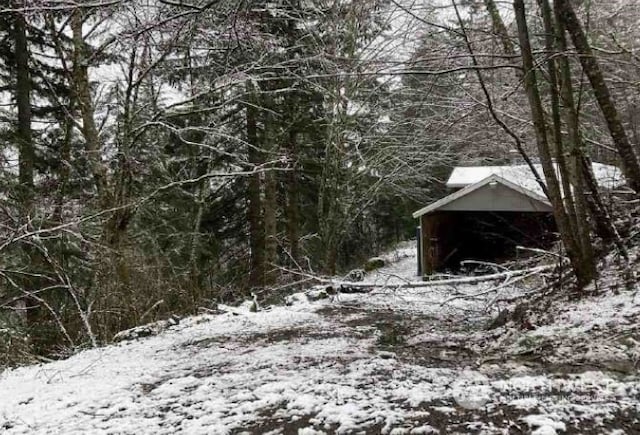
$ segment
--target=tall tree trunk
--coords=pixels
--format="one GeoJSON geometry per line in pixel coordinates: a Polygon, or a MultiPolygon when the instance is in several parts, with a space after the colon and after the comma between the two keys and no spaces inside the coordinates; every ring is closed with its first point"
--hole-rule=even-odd
{"type": "Polygon", "coordinates": [[[563,201],[550,150],[543,107],[538,88],[529,36],[524,3],[523,0],[514,0],[514,8],[518,29],[518,33],[524,70],[524,82],[535,130],[539,155],[547,183],[550,201],[553,207],[556,223],[580,288],[585,286],[594,278],[590,272],[591,268],[584,261],[579,251],[577,242],[573,236],[569,219],[565,211],[563,201]]]}
{"type": "Polygon", "coordinates": [[[82,7],[76,7],[71,14],[70,22],[73,44],[73,81],[76,104],[80,111],[82,122],[82,131],[85,142],[85,148],[95,188],[97,192],[98,205],[102,210],[120,206],[114,210],[105,223],[103,229],[103,237],[106,244],[110,249],[110,253],[119,284],[129,291],[133,288],[131,281],[130,264],[122,254],[121,243],[125,235],[133,214],[131,209],[123,206],[127,196],[125,192],[130,181],[130,173],[126,167],[128,163],[122,155],[118,166],[116,183],[110,183],[108,178],[107,167],[102,161],[102,152],[101,141],[95,119],[95,114],[88,71],[89,67],[89,59],[86,42],[83,33],[84,13],[82,7]]]}
{"type": "Polygon", "coordinates": [[[88,73],[88,57],[83,32],[83,25],[84,19],[82,9],[78,7],[73,12],[71,18],[71,27],[73,36],[74,56],[73,69],[75,93],[82,120],[82,130],[85,141],[87,154],[95,186],[103,207],[110,206],[108,199],[108,191],[106,173],[106,169],[101,161],[101,150],[99,133],[95,123],[93,104],[88,73]]]}
{"type": "Polygon", "coordinates": [[[209,190],[205,187],[208,180],[195,187],[198,189],[197,196],[197,209],[194,217],[192,234],[190,243],[189,262],[189,269],[191,285],[190,290],[194,307],[198,302],[200,289],[202,288],[202,271],[198,263],[201,234],[200,234],[205,205],[206,192],[209,190]]]}
{"type": "Polygon", "coordinates": [[[330,125],[327,140],[325,147],[325,151],[324,162],[322,170],[320,188],[318,202],[318,219],[320,232],[320,236],[322,243],[321,249],[324,250],[323,267],[324,272],[329,275],[335,275],[337,263],[340,227],[340,205],[338,202],[340,183],[340,158],[339,151],[340,143],[336,127],[330,125]]]}
{"type": "Polygon", "coordinates": [[[498,36],[503,46],[503,49],[506,55],[511,56],[515,55],[514,45],[509,37],[507,29],[502,19],[496,4],[494,0],[484,0],[485,6],[490,16],[493,28],[493,32],[498,36]]]}
{"type": "Polygon", "coordinates": [[[596,233],[605,241],[613,240],[617,232],[602,201],[592,172],[591,163],[586,157],[586,153],[579,126],[577,106],[574,98],[570,65],[566,54],[567,50],[567,44],[564,28],[558,7],[558,2],[554,2],[554,8],[556,41],[558,50],[557,63],[559,68],[560,90],[564,117],[568,132],[571,181],[574,190],[575,206],[580,242],[586,255],[593,257],[593,249],[589,233],[587,215],[592,217],[596,233]],[[589,194],[591,199],[586,199],[589,194]],[[586,159],[586,165],[582,163],[586,159]],[[588,186],[596,186],[592,189],[588,186]]]}
{"type": "MultiPolygon", "coordinates": [[[[260,174],[255,173],[248,178],[247,195],[247,217],[249,229],[250,267],[249,285],[252,287],[264,287],[264,281],[265,263],[264,228],[262,224],[262,207],[260,174]]],[[[257,111],[255,105],[254,91],[251,85],[247,83],[247,97],[249,101],[246,108],[246,129],[248,161],[255,168],[263,163],[258,146],[257,121],[257,111]]]]}
{"type": "Polygon", "coordinates": [[[24,213],[27,218],[31,213],[34,191],[34,163],[35,155],[31,127],[32,114],[31,109],[31,77],[29,65],[29,54],[28,50],[25,19],[21,12],[15,12],[14,31],[16,73],[16,96],[18,123],[17,128],[17,135],[19,151],[19,199],[24,213]]]}
{"type": "Polygon", "coordinates": [[[287,217],[287,236],[289,243],[289,251],[290,259],[294,266],[298,265],[299,257],[299,201],[297,165],[297,135],[296,131],[292,129],[289,133],[288,148],[288,157],[292,164],[291,170],[286,173],[287,193],[286,213],[287,217]]]}
{"type": "MultiPolygon", "coordinates": [[[[570,135],[569,140],[569,152],[565,154],[565,142],[562,131],[562,116],[574,110],[573,106],[567,107],[567,103],[573,102],[570,75],[566,77],[568,65],[562,65],[559,73],[557,66],[558,51],[564,52],[562,43],[553,11],[548,0],[538,0],[542,12],[545,31],[545,46],[547,53],[547,64],[551,95],[553,130],[556,159],[564,196],[564,204],[573,238],[576,242],[576,249],[587,274],[596,277],[596,269],[586,212],[580,167],[576,166],[575,138],[570,135]],[[561,112],[561,93],[565,98],[565,110],[561,112]],[[571,162],[567,162],[566,154],[568,155],[571,162]]],[[[577,129],[577,118],[575,126],[577,129]]]]}
{"type": "Polygon", "coordinates": [[[265,251],[265,262],[266,266],[265,275],[265,284],[268,285],[275,283],[276,279],[276,273],[275,266],[278,262],[277,253],[277,186],[276,172],[272,171],[267,171],[265,174],[265,188],[264,203],[263,207],[264,211],[264,229],[265,251]]]}
{"type": "MultiPolygon", "coordinates": [[[[26,224],[33,215],[34,181],[34,163],[35,155],[31,127],[32,114],[31,107],[31,77],[29,63],[29,54],[25,18],[21,12],[15,12],[13,26],[13,37],[15,45],[16,85],[15,93],[17,109],[17,139],[19,156],[18,191],[17,197],[21,220],[26,224]]],[[[35,325],[39,322],[39,314],[36,308],[39,304],[36,299],[28,299],[19,303],[26,308],[23,313],[26,324],[30,326],[35,325]],[[28,305],[34,306],[26,309],[28,305]]],[[[38,263],[37,254],[33,247],[26,245],[23,253],[24,259],[30,266],[29,272],[38,272],[32,268],[38,263]]],[[[20,285],[25,292],[30,293],[38,288],[34,278],[26,276],[20,280],[20,285]]]]}
{"type": "MultiPolygon", "coordinates": [[[[513,139],[517,150],[527,165],[544,194],[548,196],[547,188],[545,183],[525,149],[521,139],[514,131],[510,129],[507,125],[498,115],[496,111],[490,94],[485,83],[478,61],[464,26],[464,22],[458,8],[455,0],[452,1],[458,22],[462,31],[462,35],[472,60],[479,83],[484,94],[489,112],[496,123],[513,139]]],[[[494,29],[500,36],[503,41],[503,46],[506,54],[510,56],[514,56],[515,52],[503,21],[493,0],[485,0],[485,4],[490,14],[494,29]]],[[[523,76],[522,71],[517,69],[515,74],[518,80],[522,80],[523,76]]]]}
{"type": "Polygon", "coordinates": [[[558,76],[555,57],[556,51],[555,31],[552,17],[551,8],[547,0],[538,0],[538,4],[542,11],[545,39],[545,49],[547,53],[547,76],[549,80],[549,89],[551,104],[551,111],[553,146],[552,152],[555,156],[559,180],[561,184],[564,201],[564,207],[572,230],[576,229],[577,225],[574,200],[570,182],[570,176],[564,153],[564,144],[562,130],[558,76]]]}
{"type": "Polygon", "coordinates": [[[622,167],[628,184],[635,192],[640,194],[640,162],[637,154],[629,140],[618,113],[615,102],[608,89],[601,70],[582,27],[569,0],[556,0],[560,17],[565,28],[571,36],[574,45],[579,54],[579,59],[583,69],[589,80],[613,141],[620,155],[622,167]]]}
{"type": "Polygon", "coordinates": [[[63,223],[63,215],[68,192],[71,170],[71,145],[74,129],[73,122],[65,113],[58,118],[60,125],[64,125],[64,135],[61,140],[57,175],[59,180],[58,188],[56,194],[56,201],[53,220],[57,223],[63,223]]]}
{"type": "MultiPolygon", "coordinates": [[[[265,254],[265,285],[271,285],[275,283],[277,275],[278,253],[277,249],[278,245],[277,231],[278,225],[278,189],[276,172],[272,170],[267,170],[264,174],[264,192],[263,211],[265,254]]],[[[264,126],[263,137],[261,142],[265,150],[272,159],[275,156],[278,150],[277,142],[279,138],[277,126],[271,110],[265,110],[263,114],[264,126]]],[[[270,95],[266,95],[263,99],[267,108],[271,109],[275,105],[270,95]]]]}

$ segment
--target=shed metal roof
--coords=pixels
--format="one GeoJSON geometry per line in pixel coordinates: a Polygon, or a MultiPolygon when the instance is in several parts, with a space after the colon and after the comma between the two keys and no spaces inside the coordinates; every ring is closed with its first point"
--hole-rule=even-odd
{"type": "MultiPolygon", "coordinates": [[[[544,196],[544,192],[536,180],[529,166],[524,165],[482,166],[460,167],[454,168],[446,184],[450,188],[459,188],[468,186],[476,183],[486,178],[491,175],[496,175],[517,185],[540,195],[544,196]]],[[[592,165],[594,175],[599,186],[608,189],[613,189],[624,184],[625,180],[620,169],[614,166],[594,162],[592,165]]],[[[543,177],[542,165],[538,164],[534,164],[536,171],[543,177]]],[[[556,164],[556,174],[558,171],[556,164]]]]}

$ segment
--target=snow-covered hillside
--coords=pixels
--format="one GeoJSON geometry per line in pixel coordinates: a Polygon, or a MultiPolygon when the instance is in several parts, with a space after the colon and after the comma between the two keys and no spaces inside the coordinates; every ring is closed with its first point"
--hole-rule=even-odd
{"type": "MultiPolygon", "coordinates": [[[[494,292],[488,292],[496,283],[455,285],[397,290],[392,285],[415,279],[415,245],[406,245],[385,258],[394,262],[364,279],[376,288],[369,294],[342,294],[335,298],[312,301],[303,294],[293,295],[288,306],[270,307],[255,313],[241,307],[222,313],[184,319],[158,335],[80,353],[63,361],[6,371],[0,375],[0,427],[5,434],[85,433],[164,434],[289,433],[310,434],[333,433],[488,433],[639,433],[640,385],[635,369],[624,371],[580,362],[583,355],[561,355],[550,350],[540,358],[556,358],[551,369],[536,357],[538,347],[549,343],[562,344],[567,336],[580,338],[594,331],[602,330],[622,312],[625,320],[616,323],[617,333],[634,349],[633,318],[640,312],[632,294],[621,294],[604,308],[604,299],[594,299],[569,306],[555,326],[535,325],[534,330],[522,332],[512,325],[492,330],[485,329],[500,299],[520,294],[524,290],[507,285],[494,292]]],[[[620,350],[624,340],[601,339],[585,352],[595,352],[597,344],[620,350]]]]}

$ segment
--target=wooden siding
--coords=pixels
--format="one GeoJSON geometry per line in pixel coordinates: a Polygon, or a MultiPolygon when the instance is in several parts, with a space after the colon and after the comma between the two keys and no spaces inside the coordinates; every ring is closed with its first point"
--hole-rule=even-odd
{"type": "Polygon", "coordinates": [[[496,182],[495,184],[488,184],[454,201],[442,206],[440,210],[447,211],[502,211],[541,212],[553,211],[551,207],[539,201],[533,199],[516,191],[496,182]]]}
{"type": "Polygon", "coordinates": [[[453,242],[457,240],[452,235],[455,230],[455,222],[451,218],[450,213],[444,212],[437,212],[421,216],[421,235],[422,275],[429,275],[438,270],[442,265],[457,248],[453,242]]]}

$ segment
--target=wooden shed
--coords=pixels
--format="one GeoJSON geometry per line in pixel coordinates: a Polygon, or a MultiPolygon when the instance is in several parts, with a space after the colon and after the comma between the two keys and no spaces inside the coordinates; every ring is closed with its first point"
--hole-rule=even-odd
{"type": "MultiPolygon", "coordinates": [[[[454,169],[447,183],[453,193],[415,212],[412,217],[419,219],[420,227],[418,245],[419,275],[428,275],[438,271],[457,268],[463,260],[489,261],[494,262],[514,257],[518,246],[547,248],[554,239],[556,228],[551,205],[528,167],[524,165],[509,166],[459,167],[454,169]]],[[[623,183],[619,169],[612,166],[594,163],[594,172],[600,185],[611,188],[623,183]]]]}

